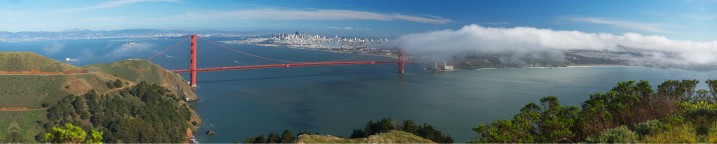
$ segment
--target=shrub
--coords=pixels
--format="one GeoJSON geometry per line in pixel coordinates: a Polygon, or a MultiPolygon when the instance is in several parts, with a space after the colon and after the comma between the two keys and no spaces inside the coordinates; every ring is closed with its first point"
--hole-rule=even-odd
{"type": "Polygon", "coordinates": [[[637,142],[638,139],[637,134],[630,130],[625,126],[624,125],[619,127],[607,130],[602,132],[598,135],[596,135],[589,137],[586,141],[590,143],[632,143],[637,142]]]}
{"type": "Polygon", "coordinates": [[[668,131],[672,128],[670,126],[660,121],[656,120],[650,120],[638,124],[635,129],[635,131],[638,135],[642,137],[643,136],[659,133],[667,131],[668,131]]]}

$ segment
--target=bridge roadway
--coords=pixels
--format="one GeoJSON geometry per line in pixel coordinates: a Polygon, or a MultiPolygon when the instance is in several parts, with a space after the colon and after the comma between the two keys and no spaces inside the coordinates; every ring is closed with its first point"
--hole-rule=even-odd
{"type": "MultiPolygon", "coordinates": [[[[232,70],[246,70],[250,69],[273,68],[286,68],[297,67],[318,66],[341,65],[348,65],[371,64],[395,64],[400,62],[398,61],[359,61],[343,62],[339,62],[333,61],[335,62],[299,62],[295,63],[277,64],[254,65],[244,66],[231,66],[225,67],[203,68],[197,68],[196,71],[199,72],[223,71],[232,70]]],[[[172,72],[179,73],[186,73],[191,72],[191,69],[182,69],[180,70],[171,70],[172,72]]]]}

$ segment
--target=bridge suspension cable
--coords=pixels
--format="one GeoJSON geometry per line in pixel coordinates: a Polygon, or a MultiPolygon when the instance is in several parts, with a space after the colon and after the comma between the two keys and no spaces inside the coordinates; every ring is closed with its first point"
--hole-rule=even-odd
{"type": "Polygon", "coordinates": [[[204,40],[210,43],[210,44],[218,46],[222,48],[226,49],[242,54],[257,58],[262,59],[274,61],[290,63],[299,63],[295,61],[282,60],[269,58],[268,58],[256,55],[255,55],[238,50],[221,45],[215,42],[214,42],[202,37],[199,38],[203,40],[204,40]]]}
{"type": "Polygon", "coordinates": [[[353,56],[348,58],[333,60],[330,62],[344,61],[358,58],[363,57],[368,55],[360,54],[356,54],[356,56],[353,56]]]}
{"type": "MultiPolygon", "coordinates": [[[[398,72],[402,74],[404,73],[404,58],[402,49],[398,50],[399,54],[397,60],[368,60],[360,61],[355,59],[366,56],[373,56],[369,54],[355,53],[352,56],[351,53],[337,53],[331,52],[335,57],[339,54],[339,58],[347,56],[351,57],[327,61],[308,61],[304,62],[300,61],[293,61],[270,58],[256,55],[223,45],[205,38],[194,35],[190,37],[185,37],[176,43],[149,57],[148,60],[151,60],[161,54],[171,54],[168,52],[191,38],[190,48],[191,48],[189,61],[190,63],[189,69],[185,69],[171,70],[172,72],[181,73],[189,72],[192,87],[196,86],[196,72],[222,71],[229,70],[242,70],[251,69],[274,68],[304,67],[309,66],[349,65],[366,64],[398,64],[398,72]],[[210,60],[204,64],[214,64],[201,68],[197,67],[197,38],[201,39],[210,44],[211,49],[206,50],[212,50],[217,47],[223,48],[239,54],[238,56],[232,53],[213,53],[212,56],[206,57],[210,60]],[[281,63],[262,63],[247,65],[244,64],[231,66],[226,66],[226,63],[216,63],[214,61],[227,59],[221,55],[229,55],[230,57],[239,56],[241,62],[245,60],[245,56],[249,56],[249,62],[256,59],[263,60],[267,60],[281,63]]],[[[176,57],[167,55],[167,58],[171,58],[173,59],[164,59],[174,61],[176,57]]],[[[180,64],[176,62],[168,62],[168,64],[180,64]]],[[[235,59],[234,63],[239,63],[235,59]]],[[[184,58],[177,57],[177,58],[184,59],[184,58]]]]}
{"type": "Polygon", "coordinates": [[[155,57],[159,55],[163,54],[172,49],[176,47],[183,42],[187,41],[188,39],[188,37],[184,37],[183,39],[177,42],[171,46],[168,47],[157,53],[156,54],[149,57],[146,59],[150,60],[155,57]]]}

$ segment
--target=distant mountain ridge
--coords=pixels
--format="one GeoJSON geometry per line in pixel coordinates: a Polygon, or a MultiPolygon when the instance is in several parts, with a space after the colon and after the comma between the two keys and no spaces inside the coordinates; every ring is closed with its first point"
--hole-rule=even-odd
{"type": "Polygon", "coordinates": [[[94,39],[117,38],[150,38],[173,37],[178,37],[192,34],[196,34],[210,36],[247,36],[251,34],[255,34],[258,32],[250,31],[241,32],[235,31],[198,31],[176,30],[141,29],[104,30],[86,30],[72,29],[74,30],[56,31],[26,31],[14,32],[0,31],[0,42],[16,42],[31,41],[54,40],[81,39],[94,39]]]}

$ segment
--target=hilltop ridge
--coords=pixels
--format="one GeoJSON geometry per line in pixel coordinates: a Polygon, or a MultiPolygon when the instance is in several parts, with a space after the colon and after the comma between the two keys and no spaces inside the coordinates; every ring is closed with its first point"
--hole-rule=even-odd
{"type": "Polygon", "coordinates": [[[72,71],[81,70],[82,68],[78,67],[65,63],[52,59],[30,52],[0,52],[0,72],[17,72],[15,73],[24,72],[28,72],[32,71],[37,72],[45,72],[52,73],[72,71]]]}

